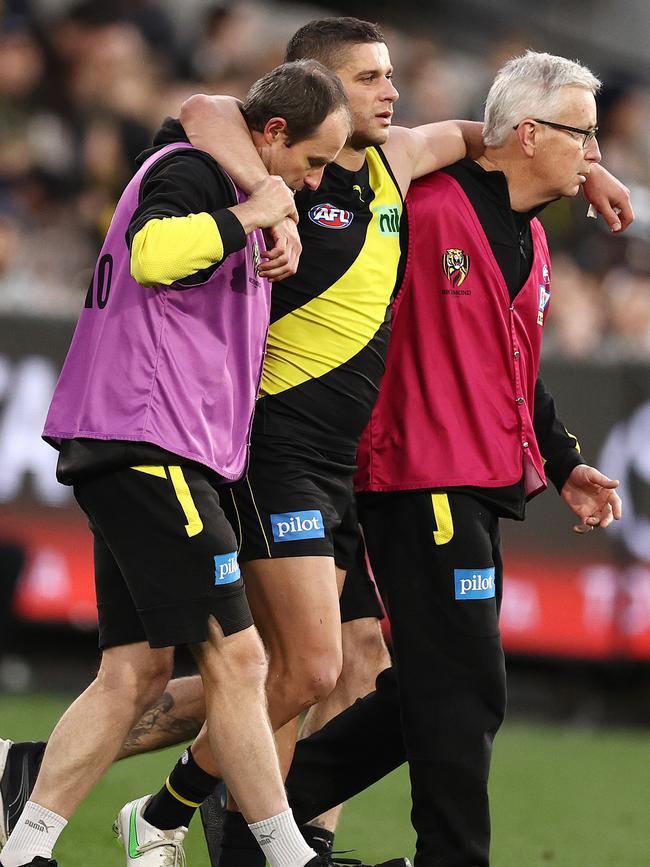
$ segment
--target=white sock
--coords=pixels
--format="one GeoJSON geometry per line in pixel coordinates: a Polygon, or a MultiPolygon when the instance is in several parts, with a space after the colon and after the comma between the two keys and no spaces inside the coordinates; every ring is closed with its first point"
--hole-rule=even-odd
{"type": "Polygon", "coordinates": [[[20,867],[31,862],[37,856],[41,856],[47,859],[51,858],[53,850],[59,836],[67,824],[67,820],[55,813],[31,801],[28,800],[0,856],[2,867],[20,867]]]}
{"type": "Polygon", "coordinates": [[[301,867],[317,855],[306,842],[295,822],[292,811],[289,809],[277,815],[248,826],[263,850],[270,867],[301,867]]]}

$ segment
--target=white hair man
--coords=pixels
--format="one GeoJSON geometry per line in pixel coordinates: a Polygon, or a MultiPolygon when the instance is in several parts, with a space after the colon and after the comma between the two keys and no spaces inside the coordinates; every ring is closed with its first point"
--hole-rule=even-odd
{"type": "Polygon", "coordinates": [[[532,52],[508,62],[496,77],[487,98],[484,129],[485,153],[475,161],[464,159],[412,184],[407,200],[409,239],[405,277],[393,307],[393,332],[380,394],[358,451],[357,500],[370,560],[391,618],[405,746],[412,780],[413,820],[418,836],[416,867],[487,867],[490,833],[487,785],[492,741],[504,717],[506,702],[505,669],[499,631],[499,614],[503,583],[499,518],[524,519],[525,501],[545,489],[548,476],[578,519],[578,534],[605,526],[621,515],[617,484],[583,462],[576,440],[557,418],[554,402],[539,376],[541,343],[551,295],[550,259],[544,231],[536,216],[549,201],[576,194],[601,158],[596,138],[596,93],[601,83],[587,68],[563,58],[532,52]]]}

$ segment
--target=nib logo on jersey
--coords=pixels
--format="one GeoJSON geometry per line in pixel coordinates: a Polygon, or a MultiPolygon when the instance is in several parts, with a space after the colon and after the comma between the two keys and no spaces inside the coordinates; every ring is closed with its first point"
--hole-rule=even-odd
{"type": "Polygon", "coordinates": [[[354,216],[353,212],[345,209],[340,208],[329,203],[324,203],[313,206],[308,213],[310,220],[316,224],[326,228],[335,229],[346,229],[351,223],[354,216]]]}
{"type": "Polygon", "coordinates": [[[495,597],[495,567],[478,569],[454,569],[455,589],[455,600],[486,599],[495,597]]]}
{"type": "Polygon", "coordinates": [[[319,510],[308,510],[299,512],[271,514],[270,518],[274,541],[279,542],[293,541],[312,538],[325,538],[325,533],[322,515],[319,510]]]}
{"type": "Polygon", "coordinates": [[[237,551],[233,552],[214,556],[215,568],[215,585],[223,585],[233,583],[239,580],[241,576],[240,569],[237,558],[237,551]]]}

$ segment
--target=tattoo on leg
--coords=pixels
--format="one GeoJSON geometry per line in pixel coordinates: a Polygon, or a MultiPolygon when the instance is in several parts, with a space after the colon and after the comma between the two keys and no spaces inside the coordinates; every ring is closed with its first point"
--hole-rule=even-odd
{"type": "Polygon", "coordinates": [[[152,707],[147,710],[129,733],[123,746],[120,756],[125,757],[159,749],[193,739],[199,732],[203,723],[203,718],[193,717],[176,717],[173,712],[175,707],[175,702],[173,697],[169,692],[165,692],[152,707]]]}

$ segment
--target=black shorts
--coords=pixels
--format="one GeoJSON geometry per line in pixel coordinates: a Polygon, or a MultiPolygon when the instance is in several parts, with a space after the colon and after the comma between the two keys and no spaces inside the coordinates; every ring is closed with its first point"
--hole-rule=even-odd
{"type": "Polygon", "coordinates": [[[246,598],[237,559],[235,536],[221,508],[217,489],[207,475],[193,468],[173,466],[145,466],[121,469],[92,478],[74,486],[75,496],[88,517],[93,536],[100,648],[146,641],[155,648],[202,642],[208,638],[208,617],[213,614],[226,635],[245,629],[253,623],[246,598]]]}
{"type": "Polygon", "coordinates": [[[374,581],[371,577],[366,559],[365,545],[360,534],[354,561],[347,572],[340,601],[341,622],[347,622],[368,617],[383,619],[384,614],[374,581]]]}
{"type": "Polygon", "coordinates": [[[252,560],[307,556],[332,556],[338,568],[347,569],[354,561],[359,535],[353,489],[354,455],[335,455],[316,448],[299,439],[292,440],[266,435],[255,437],[251,447],[248,473],[241,481],[230,486],[230,493],[222,496],[222,506],[239,539],[239,561],[244,562],[252,560]]]}

